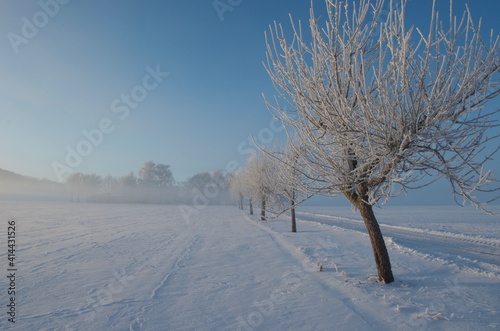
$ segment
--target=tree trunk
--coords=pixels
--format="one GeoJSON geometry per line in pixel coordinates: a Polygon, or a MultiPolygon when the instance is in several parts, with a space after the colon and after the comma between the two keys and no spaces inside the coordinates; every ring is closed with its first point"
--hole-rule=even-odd
{"type": "Polygon", "coordinates": [[[244,198],[243,194],[239,194],[239,199],[240,197],[239,204],[239,209],[242,210],[243,210],[243,198],[244,198]]]}
{"type": "Polygon", "coordinates": [[[291,223],[291,231],[295,233],[296,231],[297,233],[296,224],[295,205],[295,202],[293,198],[291,199],[290,199],[291,223]]]}
{"type": "Polygon", "coordinates": [[[378,273],[378,280],[387,283],[392,283],[394,279],[392,272],[390,260],[383,236],[378,223],[374,214],[372,205],[367,204],[364,200],[359,199],[357,206],[363,219],[369,235],[374,255],[374,257],[378,273]]]}
{"type": "Polygon", "coordinates": [[[261,219],[263,222],[266,218],[265,216],[266,208],[266,203],[265,198],[262,198],[261,205],[261,219]]]}
{"type": "Polygon", "coordinates": [[[249,210],[250,215],[253,215],[253,207],[252,200],[250,197],[249,202],[249,206],[250,212],[249,210]]]}

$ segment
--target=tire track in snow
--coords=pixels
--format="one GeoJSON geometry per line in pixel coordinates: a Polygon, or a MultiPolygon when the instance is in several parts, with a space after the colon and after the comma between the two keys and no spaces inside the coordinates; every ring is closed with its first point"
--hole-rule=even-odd
{"type": "Polygon", "coordinates": [[[199,235],[195,235],[195,236],[191,241],[186,248],[184,248],[180,254],[176,259],[170,272],[165,275],[165,276],[159,284],[152,292],[150,296],[150,300],[154,300],[158,298],[158,293],[161,288],[165,286],[167,281],[170,276],[180,269],[179,263],[186,259],[190,254],[192,247],[196,245],[199,241],[199,235]]]}
{"type": "Polygon", "coordinates": [[[174,247],[174,251],[171,253],[171,257],[169,260],[167,271],[157,285],[152,289],[147,303],[141,307],[140,311],[133,321],[130,324],[129,331],[137,331],[142,329],[142,324],[141,320],[144,315],[151,307],[155,305],[155,301],[159,299],[159,294],[165,286],[167,286],[168,279],[180,269],[179,263],[189,257],[192,249],[199,241],[200,236],[197,234],[193,236],[190,235],[190,231],[186,231],[187,234],[176,238],[172,243],[170,247],[174,247]]]}

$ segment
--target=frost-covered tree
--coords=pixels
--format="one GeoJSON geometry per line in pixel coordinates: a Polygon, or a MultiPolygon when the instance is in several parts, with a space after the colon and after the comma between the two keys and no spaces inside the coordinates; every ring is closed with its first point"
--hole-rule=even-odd
{"type": "Polygon", "coordinates": [[[303,185],[308,181],[303,172],[304,168],[301,158],[300,149],[295,149],[294,144],[289,144],[285,151],[275,150],[266,154],[274,164],[274,189],[283,212],[290,211],[291,227],[291,232],[297,232],[296,219],[296,215],[295,210],[297,205],[303,202],[312,196],[303,185]]]}
{"type": "Polygon", "coordinates": [[[263,153],[257,153],[256,155],[249,158],[245,167],[242,173],[244,185],[244,194],[249,197],[251,201],[260,201],[261,216],[261,220],[266,220],[266,210],[271,204],[275,202],[277,197],[276,192],[276,184],[275,180],[276,168],[274,163],[263,153]]]}
{"type": "Polygon", "coordinates": [[[266,38],[267,46],[267,70],[278,92],[275,102],[267,102],[269,109],[297,139],[305,148],[300,154],[307,172],[321,179],[316,186],[332,195],[344,195],[360,212],[371,240],[379,281],[393,282],[393,274],[385,243],[373,210],[373,204],[384,201],[405,189],[420,187],[444,176],[451,184],[454,196],[482,207],[473,195],[475,191],[488,191],[495,177],[484,168],[486,162],[498,149],[498,142],[492,143],[493,136],[487,136],[488,129],[496,125],[492,117],[499,110],[484,107],[486,103],[499,94],[499,38],[492,33],[484,41],[480,24],[475,24],[468,10],[458,19],[451,12],[447,23],[440,20],[434,4],[427,32],[405,25],[405,13],[406,1],[390,1],[387,17],[383,17],[384,0],[368,0],[350,1],[326,0],[327,15],[325,24],[320,26],[312,7],[310,13],[310,34],[305,34],[300,24],[292,23],[293,32],[289,39],[281,25],[274,24],[266,38]]]}
{"type": "Polygon", "coordinates": [[[233,175],[230,182],[230,189],[229,189],[232,196],[238,200],[238,207],[241,211],[242,210],[244,209],[243,204],[245,188],[244,179],[244,175],[243,171],[233,175]]]}
{"type": "Polygon", "coordinates": [[[275,185],[273,177],[273,165],[267,157],[262,153],[257,153],[248,159],[243,169],[233,176],[230,189],[233,195],[234,196],[239,198],[239,205],[241,210],[243,207],[243,198],[248,196],[250,213],[253,216],[253,202],[256,201],[260,202],[261,208],[261,220],[266,220],[266,209],[269,204],[274,203],[276,198],[275,185]]]}

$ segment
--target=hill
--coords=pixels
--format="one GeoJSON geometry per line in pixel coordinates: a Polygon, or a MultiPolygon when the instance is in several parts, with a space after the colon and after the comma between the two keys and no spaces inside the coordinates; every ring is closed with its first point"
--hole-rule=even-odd
{"type": "Polygon", "coordinates": [[[23,197],[32,199],[31,198],[39,196],[42,197],[47,197],[62,196],[66,194],[66,190],[65,185],[45,179],[39,179],[32,177],[21,175],[9,170],[0,169],[0,197],[5,199],[9,197],[14,198],[19,198],[23,197]]]}

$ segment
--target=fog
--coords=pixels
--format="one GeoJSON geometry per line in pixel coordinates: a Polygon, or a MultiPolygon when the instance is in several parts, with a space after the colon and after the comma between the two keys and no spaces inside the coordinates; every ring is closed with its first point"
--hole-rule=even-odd
{"type": "Polygon", "coordinates": [[[39,200],[62,201],[67,199],[67,190],[65,185],[45,180],[40,180],[28,178],[11,179],[5,178],[0,176],[0,198],[3,200],[39,200]]]}
{"type": "Polygon", "coordinates": [[[232,204],[233,200],[229,192],[228,179],[221,172],[207,173],[204,181],[200,181],[199,174],[192,177],[185,182],[179,183],[172,182],[167,185],[158,185],[154,182],[146,182],[138,177],[132,172],[125,176],[115,177],[110,175],[103,177],[93,174],[74,173],[63,183],[23,176],[10,171],[0,169],[0,199],[6,200],[67,201],[78,203],[132,203],[155,204],[220,205],[232,204]]]}

